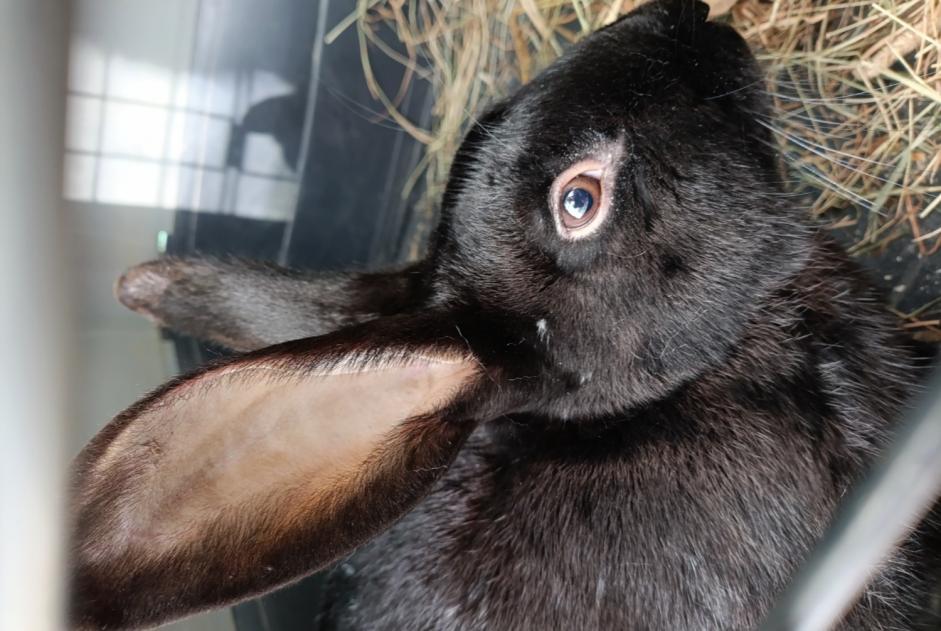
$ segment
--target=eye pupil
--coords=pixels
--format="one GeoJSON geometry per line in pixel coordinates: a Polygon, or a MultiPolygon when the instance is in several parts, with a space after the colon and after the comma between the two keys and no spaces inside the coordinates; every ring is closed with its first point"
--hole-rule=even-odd
{"type": "Polygon", "coordinates": [[[600,225],[599,219],[604,219],[607,214],[611,203],[604,184],[606,175],[605,165],[595,160],[586,159],[573,165],[559,174],[550,186],[548,202],[554,225],[561,237],[567,240],[573,240],[585,237],[597,230],[600,225]]]}
{"type": "Polygon", "coordinates": [[[578,187],[570,190],[566,193],[563,199],[563,207],[567,213],[576,219],[581,219],[586,213],[590,211],[594,203],[594,199],[591,193],[583,188],[578,187]]]}

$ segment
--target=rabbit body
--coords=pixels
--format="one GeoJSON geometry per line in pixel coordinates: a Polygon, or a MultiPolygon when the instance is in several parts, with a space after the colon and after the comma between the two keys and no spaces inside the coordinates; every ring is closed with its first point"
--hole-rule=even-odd
{"type": "MultiPolygon", "coordinates": [[[[655,403],[588,425],[552,421],[538,416],[514,416],[480,427],[430,497],[394,527],[332,572],[335,605],[323,629],[755,629],[827,526],[838,503],[878,447],[916,377],[893,332],[894,327],[858,270],[832,245],[820,239],[809,264],[769,300],[727,362],[655,403]]],[[[926,553],[911,545],[895,553],[840,629],[914,629],[926,614],[928,584],[921,577],[926,553]]]]}
{"type": "MultiPolygon", "coordinates": [[[[118,283],[121,302],[171,327],[250,352],[170,384],[119,416],[84,452],[77,472],[76,621],[112,628],[146,625],[268,591],[354,552],[331,573],[333,599],[322,629],[568,629],[733,630],[757,628],[829,524],[839,503],[881,448],[918,380],[915,357],[857,266],[807,222],[782,185],[761,72],[744,42],[730,27],[706,21],[707,6],[693,0],[654,0],[592,35],[475,123],[455,158],[428,258],[403,270],[365,275],[305,274],[263,266],[201,260],[163,260],[136,267],[118,283]],[[340,409],[366,427],[325,451],[320,440],[345,424],[340,409]],[[371,431],[362,409],[383,418],[395,431],[371,431]],[[198,452],[180,437],[192,432],[205,437],[198,452]],[[259,437],[258,418],[276,428],[259,437]],[[418,416],[386,418],[400,408],[418,416]]],[[[879,570],[841,629],[918,629],[930,607],[927,566],[938,561],[918,532],[879,570]]]]}

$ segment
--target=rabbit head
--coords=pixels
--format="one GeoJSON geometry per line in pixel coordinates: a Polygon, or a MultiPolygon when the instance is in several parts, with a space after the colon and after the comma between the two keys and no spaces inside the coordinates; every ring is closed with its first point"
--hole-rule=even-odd
{"type": "Polygon", "coordinates": [[[325,566],[388,527],[418,502],[445,470],[475,425],[511,412],[532,412],[549,419],[585,422],[654,400],[721,362],[762,300],[802,263],[810,236],[775,195],[777,170],[767,134],[754,120],[766,108],[759,70],[741,38],[726,26],[706,22],[707,5],[691,0],[661,0],[647,4],[591,36],[475,124],[457,153],[442,205],[442,218],[426,261],[397,274],[308,280],[258,267],[240,269],[201,262],[154,262],[130,271],[118,285],[122,302],[166,324],[197,333],[225,320],[223,302],[233,311],[231,328],[218,336],[240,349],[301,337],[225,360],[168,384],[118,416],[84,450],[75,464],[73,618],[76,625],[108,628],[145,626],[264,592],[325,566]],[[226,301],[210,302],[229,286],[226,301]]]}
{"type": "Polygon", "coordinates": [[[485,361],[505,366],[515,353],[514,376],[527,377],[525,403],[529,410],[565,418],[590,417],[655,399],[723,359],[760,302],[804,261],[808,235],[794,211],[776,196],[780,180],[768,132],[755,121],[766,108],[760,71],[742,39],[728,26],[706,22],[706,5],[680,1],[649,3],[592,36],[479,121],[457,154],[444,200],[443,219],[433,255],[435,295],[470,308],[463,331],[485,361]]]}

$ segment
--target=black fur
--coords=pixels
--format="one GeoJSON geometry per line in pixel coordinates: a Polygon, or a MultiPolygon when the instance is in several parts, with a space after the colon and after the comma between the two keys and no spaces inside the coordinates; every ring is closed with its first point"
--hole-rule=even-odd
{"type": "MultiPolygon", "coordinates": [[[[480,427],[436,491],[407,517],[333,572],[335,594],[353,591],[353,601],[337,601],[322,629],[754,629],[827,526],[838,502],[885,439],[889,424],[917,378],[888,318],[866,283],[833,245],[817,243],[805,268],[765,300],[723,360],[653,401],[610,414],[565,420],[535,412],[513,414],[480,427]]],[[[914,539],[889,562],[841,629],[918,629],[928,615],[929,584],[925,572],[930,553],[914,539]]],[[[702,333],[702,327],[679,332],[680,337],[702,333]]]]}
{"type": "MultiPolygon", "coordinates": [[[[336,570],[334,580],[356,595],[333,612],[341,629],[754,629],[828,524],[838,502],[879,448],[917,378],[908,349],[868,284],[839,250],[809,227],[781,191],[776,162],[754,117],[767,109],[760,71],[741,39],[727,26],[702,22],[702,9],[682,1],[653,3],[584,41],[473,129],[452,171],[435,258],[434,299],[467,308],[460,329],[484,362],[502,364],[510,375],[503,394],[519,402],[511,413],[480,428],[435,493],[389,532],[336,570]],[[589,243],[561,243],[553,232],[545,197],[551,179],[596,142],[618,139],[624,146],[615,216],[604,232],[589,243]],[[548,325],[544,340],[536,330],[539,319],[548,325]]],[[[927,553],[913,543],[894,557],[844,624],[845,629],[913,628],[926,614],[928,586],[917,572],[927,553]]]]}
{"type": "MultiPolygon", "coordinates": [[[[362,306],[387,277],[348,277],[329,302],[315,297],[335,277],[290,284],[250,334],[227,332],[233,313],[259,299],[211,300],[217,319],[196,330],[192,313],[207,306],[202,291],[132,297],[136,307],[169,324],[216,339],[244,339],[247,349],[393,312],[447,312],[450,324],[487,369],[492,391],[473,408],[480,425],[433,493],[394,527],[338,567],[333,577],[338,592],[352,588],[352,600],[335,602],[324,629],[755,629],[830,522],[840,499],[879,451],[918,379],[914,357],[866,280],[840,250],[812,228],[783,193],[767,132],[755,119],[768,113],[761,72],[742,39],[727,26],[705,21],[706,6],[691,0],[658,0],[642,7],[581,43],[510,99],[498,105],[471,130],[454,163],[430,255],[380,310],[362,306]],[[554,176],[604,143],[621,148],[613,209],[601,231],[582,241],[564,241],[556,234],[546,197],[554,176]]],[[[919,533],[882,568],[842,629],[912,629],[927,617],[929,580],[923,568],[938,559],[922,547],[919,533]]],[[[219,277],[246,278],[237,267],[218,268],[219,277]]]]}

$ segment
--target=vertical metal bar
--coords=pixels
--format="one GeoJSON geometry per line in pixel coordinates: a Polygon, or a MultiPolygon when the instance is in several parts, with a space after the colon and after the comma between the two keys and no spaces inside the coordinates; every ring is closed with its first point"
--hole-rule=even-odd
{"type": "Polygon", "coordinates": [[[857,599],[878,566],[924,516],[941,492],[941,374],[936,374],[925,394],[906,423],[901,426],[894,443],[870,475],[853,495],[808,563],[773,611],[763,627],[763,631],[815,631],[828,629],[838,622],[857,599]]]}
{"type": "Polygon", "coordinates": [[[0,469],[0,629],[50,631],[63,629],[62,608],[64,585],[62,566],[63,536],[64,440],[70,349],[68,302],[65,297],[68,262],[63,250],[61,204],[61,164],[63,155],[67,27],[67,4],[59,0],[0,0],[0,199],[0,469]]]}
{"type": "MultiPolygon", "coordinates": [[[[299,183],[306,171],[306,166],[311,148],[311,139],[316,112],[317,99],[319,95],[324,41],[329,4],[329,0],[319,0],[315,34],[311,54],[310,82],[308,90],[301,141],[301,147],[296,172],[299,183]]],[[[297,208],[293,215],[288,221],[283,234],[277,262],[283,265],[289,265],[289,250],[293,233],[297,208]]],[[[300,187],[297,194],[300,198],[300,187]]]]}

